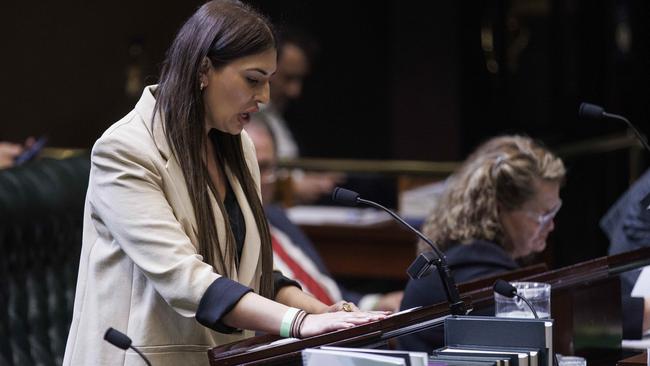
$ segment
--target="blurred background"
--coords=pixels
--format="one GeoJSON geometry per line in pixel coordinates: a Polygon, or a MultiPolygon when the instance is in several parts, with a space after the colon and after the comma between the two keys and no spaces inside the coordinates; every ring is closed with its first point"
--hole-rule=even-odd
{"type": "MultiPolygon", "coordinates": [[[[312,34],[321,49],[305,82],[301,99],[290,105],[286,117],[304,158],[330,159],[328,167],[353,166],[363,171],[366,184],[353,187],[363,196],[395,209],[405,200],[398,195],[417,181],[441,180],[481,142],[497,134],[516,133],[539,139],[562,157],[569,171],[561,193],[563,205],[545,251],[531,262],[544,262],[550,270],[606,255],[609,243],[598,222],[629,186],[649,167],[650,159],[622,122],[581,120],[577,113],[580,102],[600,104],[608,111],[626,116],[645,133],[650,133],[650,1],[626,0],[345,1],[261,0],[249,1],[277,25],[291,25],[312,34]],[[413,174],[410,186],[388,171],[416,171],[423,165],[430,175],[413,174]]],[[[1,56],[0,61],[0,141],[22,143],[29,137],[47,136],[47,147],[82,151],[81,155],[66,159],[42,159],[0,172],[0,307],[0,352],[0,365],[59,365],[62,361],[74,300],[81,239],[83,208],[89,173],[88,151],[106,128],[128,113],[139,99],[144,85],[155,84],[166,50],[182,23],[204,2],[196,0],[84,1],[79,0],[37,1],[5,1],[0,7],[1,56]]],[[[355,226],[301,225],[338,281],[359,292],[385,292],[403,289],[407,280],[405,270],[415,256],[416,236],[391,222],[382,226],[355,226]]],[[[422,196],[412,195],[412,200],[418,204],[422,196]]]]}
{"type": "MultiPolygon", "coordinates": [[[[499,133],[523,133],[541,140],[564,156],[569,170],[563,194],[564,205],[556,220],[557,227],[544,258],[553,268],[606,254],[608,243],[597,222],[614,201],[648,165],[648,156],[618,140],[629,135],[625,125],[616,122],[579,120],[577,110],[580,101],[602,104],[609,112],[623,114],[644,131],[648,132],[650,83],[649,2],[642,0],[520,0],[408,2],[401,1],[345,2],[284,0],[250,2],[277,23],[295,25],[314,35],[322,50],[306,82],[302,100],[292,106],[287,115],[304,157],[386,160],[459,161],[481,141],[499,133]],[[596,142],[580,149],[582,142],[596,142]]],[[[67,0],[55,2],[4,2],[0,16],[3,38],[0,78],[2,87],[0,140],[19,142],[30,136],[49,136],[48,146],[89,149],[103,131],[133,108],[144,85],[155,83],[166,48],[182,23],[203,1],[127,1],[93,2],[67,0]]]]}

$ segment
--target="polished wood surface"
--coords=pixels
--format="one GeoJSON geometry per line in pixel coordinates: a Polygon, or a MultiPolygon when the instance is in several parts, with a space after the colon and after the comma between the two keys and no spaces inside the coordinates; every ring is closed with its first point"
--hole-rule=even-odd
{"type": "MultiPolygon", "coordinates": [[[[544,266],[534,266],[495,276],[487,277],[457,285],[467,307],[477,308],[494,305],[492,285],[496,279],[544,282],[552,284],[552,317],[554,321],[554,351],[566,355],[575,355],[586,357],[589,366],[613,365],[623,358],[620,347],[622,334],[620,303],[620,283],[617,275],[623,271],[641,267],[650,263],[650,248],[643,248],[636,251],[609,257],[603,257],[555,270],[543,272],[544,266]]],[[[323,345],[332,345],[374,347],[384,344],[392,338],[439,324],[441,318],[450,313],[446,302],[426,307],[381,321],[305,339],[296,342],[255,350],[251,349],[280,338],[276,336],[257,337],[244,341],[216,347],[208,352],[211,365],[256,364],[300,364],[300,350],[323,345]]]]}
{"type": "Polygon", "coordinates": [[[407,279],[406,269],[416,257],[417,236],[393,221],[366,226],[325,225],[302,225],[301,228],[314,244],[326,265],[334,277],[348,277],[403,280],[407,279]]]}
{"type": "Polygon", "coordinates": [[[647,365],[647,356],[648,358],[647,352],[643,352],[643,353],[624,359],[620,361],[615,365],[619,366],[636,366],[647,365]]]}
{"type": "Polygon", "coordinates": [[[398,176],[402,175],[411,176],[423,176],[441,179],[446,177],[454,172],[461,164],[461,162],[453,161],[426,161],[404,160],[374,160],[340,159],[306,158],[301,158],[297,159],[280,159],[279,164],[279,168],[294,169],[309,171],[340,172],[349,173],[367,173],[398,176]]]}
{"type": "MultiPolygon", "coordinates": [[[[396,336],[395,333],[411,331],[408,327],[415,328],[432,320],[449,314],[449,309],[447,303],[441,303],[403,314],[381,321],[358,327],[310,338],[297,342],[254,351],[253,348],[279,340],[280,336],[262,336],[217,347],[209,352],[211,365],[228,365],[253,363],[258,364],[283,364],[299,364],[301,349],[324,345],[357,346],[368,346],[369,344],[385,342],[390,338],[396,336]]],[[[471,308],[470,294],[484,294],[486,288],[491,288],[494,282],[498,278],[509,280],[540,273],[546,269],[545,265],[541,264],[524,268],[505,274],[485,277],[461,284],[458,286],[467,308],[471,308]]]]}
{"type": "MultiPolygon", "coordinates": [[[[445,303],[425,307],[412,311],[396,315],[386,319],[347,329],[307,338],[291,343],[275,345],[267,348],[255,349],[260,346],[266,345],[281,338],[277,336],[263,336],[216,347],[207,353],[212,366],[223,365],[260,364],[269,365],[300,365],[300,351],[306,348],[328,345],[353,347],[358,346],[367,346],[373,344],[385,344],[389,338],[394,337],[391,333],[398,332],[405,328],[428,322],[441,323],[444,317],[449,314],[449,306],[445,303]]],[[[463,298],[466,307],[471,308],[470,298],[463,298]]]]}

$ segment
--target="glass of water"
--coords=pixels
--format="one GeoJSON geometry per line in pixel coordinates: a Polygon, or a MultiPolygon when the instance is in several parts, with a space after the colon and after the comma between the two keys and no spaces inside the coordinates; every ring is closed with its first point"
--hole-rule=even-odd
{"type": "Polygon", "coordinates": [[[558,362],[558,366],[586,366],[587,364],[586,359],[581,357],[575,356],[563,356],[559,354],[557,354],[558,362]]]}
{"type": "MultiPolygon", "coordinates": [[[[517,293],[527,299],[535,309],[539,318],[550,318],[551,305],[550,303],[551,285],[547,283],[535,282],[510,282],[517,289],[517,293]]],[[[530,310],[526,303],[517,297],[509,298],[501,295],[495,292],[495,317],[525,318],[534,318],[533,314],[530,310]]]]}

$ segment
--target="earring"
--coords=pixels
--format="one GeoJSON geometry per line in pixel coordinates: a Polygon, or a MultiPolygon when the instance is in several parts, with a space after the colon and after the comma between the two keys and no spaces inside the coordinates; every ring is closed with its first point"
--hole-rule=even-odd
{"type": "Polygon", "coordinates": [[[205,85],[202,81],[200,84],[200,91],[202,91],[205,87],[205,85]]]}

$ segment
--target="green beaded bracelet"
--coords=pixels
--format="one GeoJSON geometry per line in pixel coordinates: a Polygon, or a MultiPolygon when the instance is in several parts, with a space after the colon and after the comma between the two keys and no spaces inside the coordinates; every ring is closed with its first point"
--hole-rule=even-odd
{"type": "Polygon", "coordinates": [[[286,311],[286,312],[283,317],[280,328],[280,336],[285,338],[290,336],[290,334],[291,326],[296,315],[299,311],[299,309],[291,307],[286,311]]]}

